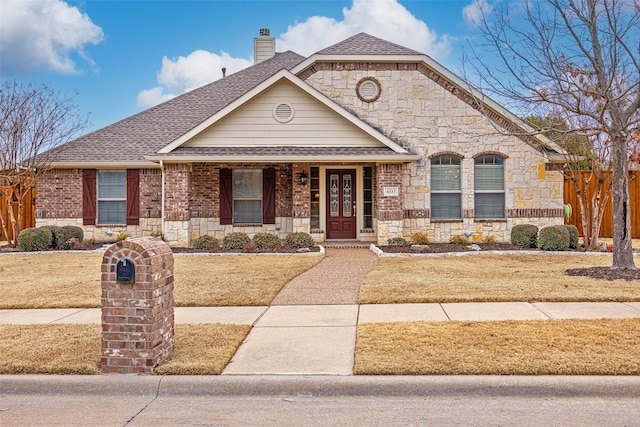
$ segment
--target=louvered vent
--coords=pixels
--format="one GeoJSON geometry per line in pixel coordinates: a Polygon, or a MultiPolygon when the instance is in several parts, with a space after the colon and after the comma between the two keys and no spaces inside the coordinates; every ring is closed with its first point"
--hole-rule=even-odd
{"type": "Polygon", "coordinates": [[[381,92],[380,84],[376,78],[370,77],[365,77],[359,81],[356,87],[356,91],[359,99],[365,102],[372,102],[376,101],[379,97],[381,92]]]}
{"type": "Polygon", "coordinates": [[[279,122],[284,123],[288,122],[292,119],[294,115],[294,109],[290,104],[282,103],[276,106],[273,111],[274,118],[279,122]]]}

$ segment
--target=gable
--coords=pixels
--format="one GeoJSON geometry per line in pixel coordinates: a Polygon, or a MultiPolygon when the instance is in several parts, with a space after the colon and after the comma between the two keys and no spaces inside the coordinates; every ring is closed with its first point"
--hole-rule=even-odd
{"type": "Polygon", "coordinates": [[[184,143],[181,147],[293,147],[386,147],[383,143],[372,137],[289,81],[285,79],[279,81],[269,88],[184,143]]]}

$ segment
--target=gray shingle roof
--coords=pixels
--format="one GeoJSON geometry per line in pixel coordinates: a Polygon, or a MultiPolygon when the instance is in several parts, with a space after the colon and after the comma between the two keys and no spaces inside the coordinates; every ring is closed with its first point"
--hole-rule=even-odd
{"type": "Polygon", "coordinates": [[[365,33],[360,33],[345,40],[321,50],[316,54],[327,55],[416,55],[423,55],[422,53],[387,41],[370,35],[365,33]]]}
{"type": "Polygon", "coordinates": [[[144,156],[154,153],[208,118],[282,69],[290,69],[306,58],[294,52],[289,51],[282,53],[277,53],[275,57],[184,94],[144,111],[79,138],[65,145],[55,162],[144,162],[144,156]]]}

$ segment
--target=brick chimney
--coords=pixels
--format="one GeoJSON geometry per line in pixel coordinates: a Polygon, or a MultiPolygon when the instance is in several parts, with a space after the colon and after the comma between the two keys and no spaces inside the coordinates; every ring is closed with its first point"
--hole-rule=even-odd
{"type": "Polygon", "coordinates": [[[260,37],[254,39],[254,64],[258,63],[271,58],[275,55],[275,39],[270,37],[270,30],[266,28],[262,28],[260,31],[260,37]]]}

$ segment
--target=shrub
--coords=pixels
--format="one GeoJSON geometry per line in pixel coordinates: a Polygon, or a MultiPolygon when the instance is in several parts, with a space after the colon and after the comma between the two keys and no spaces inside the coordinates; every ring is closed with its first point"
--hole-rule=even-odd
{"type": "Polygon", "coordinates": [[[57,232],[60,228],[59,226],[53,225],[49,225],[47,226],[43,226],[38,228],[48,229],[51,233],[52,235],[52,239],[50,248],[56,248],[58,243],[57,242],[57,232]]]}
{"type": "Polygon", "coordinates": [[[455,236],[451,236],[449,240],[449,243],[454,244],[467,244],[469,243],[469,239],[465,236],[461,235],[453,235],[455,236]]]}
{"type": "Polygon", "coordinates": [[[289,233],[285,239],[284,243],[287,248],[292,249],[310,248],[314,247],[315,243],[312,238],[308,233],[300,232],[289,233]]]}
{"type": "Polygon", "coordinates": [[[577,227],[573,225],[565,225],[565,227],[569,232],[570,240],[569,244],[569,248],[573,249],[577,249],[578,248],[579,240],[579,235],[577,227]]]}
{"type": "Polygon", "coordinates": [[[282,246],[282,242],[280,240],[276,235],[269,233],[256,233],[253,238],[253,242],[254,242],[258,250],[278,250],[282,246]]]}
{"type": "Polygon", "coordinates": [[[205,250],[211,252],[218,252],[220,249],[220,245],[219,241],[215,238],[211,236],[207,235],[203,235],[192,242],[192,247],[196,249],[205,250]]]}
{"type": "Polygon", "coordinates": [[[235,232],[227,235],[223,238],[223,245],[224,249],[229,250],[242,250],[245,244],[249,242],[250,240],[249,236],[243,232],[235,232]]]}
{"type": "Polygon", "coordinates": [[[401,237],[396,237],[388,239],[388,245],[391,246],[402,246],[400,247],[408,246],[409,244],[405,238],[401,237]]]}
{"type": "Polygon", "coordinates": [[[511,230],[511,244],[518,247],[523,248],[534,248],[538,246],[538,242],[537,238],[538,234],[538,227],[534,225],[530,224],[522,224],[513,226],[511,230]]]}
{"type": "Polygon", "coordinates": [[[429,239],[427,234],[425,233],[416,233],[412,234],[411,239],[414,244],[425,245],[429,244],[429,239]]]}
{"type": "Polygon", "coordinates": [[[555,226],[550,226],[542,228],[539,232],[538,237],[538,245],[541,250],[552,251],[564,251],[569,248],[570,240],[570,235],[568,230],[562,225],[555,226]]]}
{"type": "Polygon", "coordinates": [[[56,249],[67,250],[74,248],[74,242],[70,242],[71,239],[75,239],[75,243],[82,242],[84,237],[83,231],[80,227],[74,226],[64,226],[56,229],[54,233],[54,239],[56,243],[56,249]]]}
{"type": "Polygon", "coordinates": [[[496,236],[494,235],[487,235],[482,238],[482,242],[488,244],[497,244],[498,242],[498,240],[496,236]]]}
{"type": "Polygon", "coordinates": [[[132,236],[132,234],[127,232],[121,232],[123,233],[118,233],[116,237],[116,242],[118,242],[123,241],[132,236]]]}
{"type": "Polygon", "coordinates": [[[20,250],[27,251],[42,251],[51,248],[51,243],[53,239],[52,231],[45,227],[41,227],[39,228],[29,228],[22,230],[18,237],[18,246],[20,250]]]}

